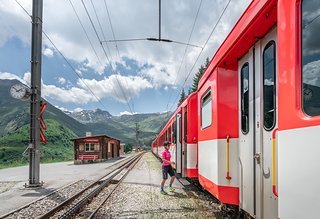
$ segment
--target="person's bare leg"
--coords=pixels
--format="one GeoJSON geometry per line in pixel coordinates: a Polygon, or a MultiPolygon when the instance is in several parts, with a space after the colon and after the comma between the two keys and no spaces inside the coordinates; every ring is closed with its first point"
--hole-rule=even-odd
{"type": "Polygon", "coordinates": [[[166,182],[166,179],[163,179],[161,183],[161,190],[163,190],[165,182],[166,182]]]}
{"type": "Polygon", "coordinates": [[[175,176],[172,176],[170,180],[170,186],[171,188],[174,181],[175,177],[175,176]]]}

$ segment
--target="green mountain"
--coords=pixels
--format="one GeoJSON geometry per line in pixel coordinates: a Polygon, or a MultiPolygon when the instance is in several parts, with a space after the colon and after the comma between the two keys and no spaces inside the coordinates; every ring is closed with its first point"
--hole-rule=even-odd
{"type": "MultiPolygon", "coordinates": [[[[162,114],[158,113],[112,116],[109,112],[98,109],[96,110],[87,110],[77,113],[63,112],[52,105],[48,102],[48,108],[44,114],[44,118],[48,128],[44,132],[47,138],[47,144],[41,144],[41,158],[42,162],[60,161],[73,159],[73,144],[69,139],[80,136],[84,136],[86,131],[90,131],[95,135],[105,134],[119,139],[123,143],[127,143],[136,144],[136,123],[138,126],[138,135],[139,143],[145,145],[150,146],[151,142],[159,131],[159,127],[172,115],[169,113],[162,114]]],[[[29,143],[29,128],[30,106],[29,101],[22,101],[12,98],[9,94],[9,90],[12,85],[20,82],[16,80],[0,80],[0,167],[14,166],[27,163],[28,157],[22,155],[29,143]]]]}
{"type": "MultiPolygon", "coordinates": [[[[27,162],[29,156],[21,156],[29,144],[29,127],[30,105],[28,101],[22,101],[12,98],[9,94],[9,89],[12,85],[20,82],[16,80],[0,80],[0,167],[16,166],[27,162]]],[[[78,136],[82,136],[87,129],[87,126],[77,121],[64,113],[60,110],[48,103],[48,107],[44,115],[45,121],[47,125],[47,130],[44,132],[47,138],[47,144],[41,144],[41,160],[45,162],[56,161],[71,160],[73,157],[73,145],[70,139],[78,136]]]]}

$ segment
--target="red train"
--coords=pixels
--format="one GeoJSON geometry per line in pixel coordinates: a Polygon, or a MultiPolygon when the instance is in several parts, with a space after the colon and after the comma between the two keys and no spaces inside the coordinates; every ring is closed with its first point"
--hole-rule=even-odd
{"type": "Polygon", "coordinates": [[[159,155],[163,149],[162,145],[165,140],[172,142],[171,150],[176,163],[177,173],[184,177],[198,179],[201,185],[223,203],[235,205],[251,217],[269,219],[315,218],[319,217],[317,211],[320,206],[320,69],[320,0],[253,0],[215,54],[200,81],[198,90],[190,95],[177,109],[152,144],[152,151],[159,155]]]}

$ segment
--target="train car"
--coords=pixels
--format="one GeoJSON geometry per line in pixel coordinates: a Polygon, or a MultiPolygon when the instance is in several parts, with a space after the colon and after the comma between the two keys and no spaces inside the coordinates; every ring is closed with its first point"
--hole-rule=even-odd
{"type": "Polygon", "coordinates": [[[317,218],[316,210],[320,205],[320,198],[318,194],[320,182],[319,168],[320,116],[320,39],[318,33],[320,29],[320,1],[312,0],[253,0],[217,51],[199,82],[198,90],[193,94],[196,98],[196,105],[189,102],[191,97],[183,102],[174,114],[177,134],[177,146],[176,161],[181,163],[181,176],[187,176],[184,170],[190,156],[183,153],[192,151],[188,145],[195,141],[197,150],[191,154],[198,158],[195,162],[197,174],[200,184],[223,203],[238,206],[246,216],[259,219],[280,218],[317,218]],[[195,116],[187,117],[195,107],[197,122],[193,123],[195,116]],[[183,128],[190,125],[190,129],[183,128]]]}
{"type": "Polygon", "coordinates": [[[153,149],[153,151],[157,151],[157,156],[161,157],[161,155],[164,149],[163,144],[164,141],[168,141],[171,143],[170,150],[172,155],[172,159],[175,163],[176,173],[182,177],[193,178],[197,178],[198,173],[197,144],[197,104],[197,94],[196,92],[189,95],[180,105],[173,114],[164,127],[160,132],[156,140],[157,142],[157,149],[153,149]]]}
{"type": "Polygon", "coordinates": [[[219,199],[222,203],[239,205],[241,209],[254,218],[316,218],[314,209],[320,206],[320,198],[317,193],[320,182],[318,155],[319,151],[317,146],[320,138],[317,134],[320,129],[320,39],[317,34],[320,26],[319,18],[320,2],[309,0],[261,0],[252,2],[218,50],[199,83],[198,96],[198,138],[199,180],[202,186],[219,199]]]}

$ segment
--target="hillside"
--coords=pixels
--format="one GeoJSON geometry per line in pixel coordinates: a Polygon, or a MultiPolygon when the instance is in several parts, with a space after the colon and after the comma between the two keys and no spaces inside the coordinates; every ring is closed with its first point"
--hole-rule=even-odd
{"type": "Polygon", "coordinates": [[[150,146],[151,142],[155,137],[159,131],[159,127],[171,116],[171,113],[166,113],[162,114],[158,113],[138,114],[131,115],[113,116],[108,112],[100,109],[94,110],[84,110],[80,112],[67,113],[72,117],[83,123],[95,134],[105,133],[121,140],[121,142],[127,143],[136,144],[136,123],[138,124],[138,128],[139,132],[138,136],[140,144],[144,144],[150,146]],[[88,118],[88,120],[84,120],[84,118],[88,118]]]}
{"type": "MultiPolygon", "coordinates": [[[[45,132],[48,142],[47,144],[41,144],[41,158],[42,162],[69,160],[73,159],[73,146],[70,140],[72,138],[84,135],[86,131],[90,131],[95,135],[106,134],[119,139],[123,143],[127,143],[136,144],[136,123],[138,123],[139,129],[139,143],[149,146],[158,132],[160,126],[166,121],[170,114],[162,114],[158,113],[112,116],[109,112],[98,109],[96,110],[86,110],[79,112],[63,112],[52,105],[48,102],[48,107],[43,116],[48,127],[45,132]]],[[[27,162],[28,158],[21,155],[28,145],[29,141],[29,127],[30,105],[28,101],[22,101],[12,98],[9,94],[9,89],[12,85],[20,82],[16,80],[0,80],[0,167],[16,166],[27,162]]]]}
{"type": "MultiPolygon", "coordinates": [[[[27,162],[28,158],[21,155],[28,145],[29,141],[29,123],[30,107],[28,101],[22,101],[12,98],[9,94],[9,89],[13,84],[21,82],[15,80],[0,80],[0,167],[16,166],[27,162]]],[[[47,125],[47,129],[45,132],[48,142],[47,144],[41,144],[41,160],[45,162],[55,161],[70,160],[73,158],[73,145],[70,139],[75,137],[84,135],[85,131],[88,129],[87,126],[79,122],[48,103],[48,107],[44,115],[45,121],[47,125]]]]}

